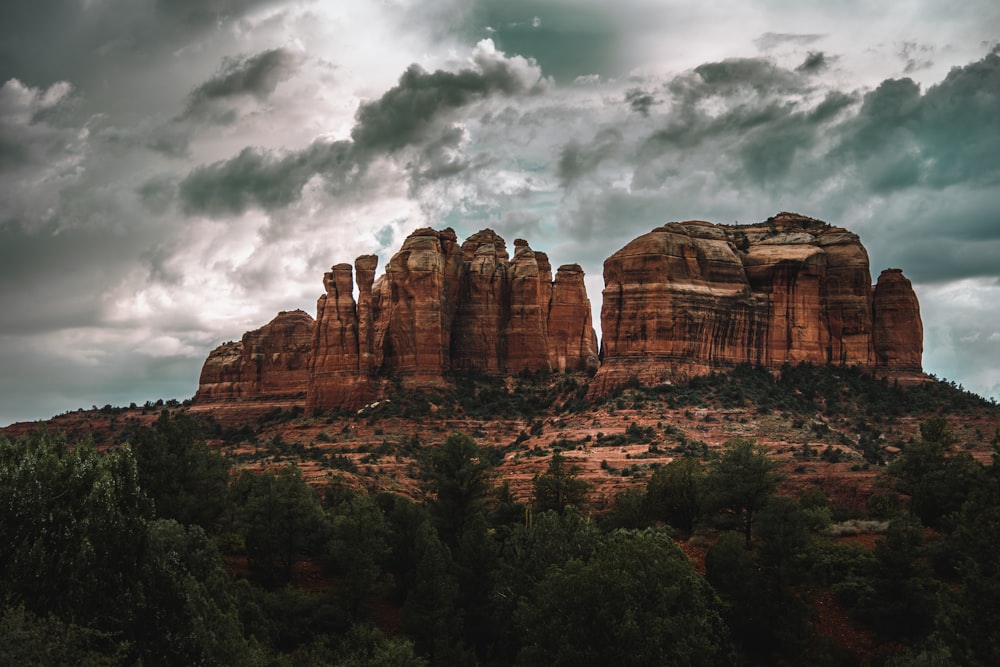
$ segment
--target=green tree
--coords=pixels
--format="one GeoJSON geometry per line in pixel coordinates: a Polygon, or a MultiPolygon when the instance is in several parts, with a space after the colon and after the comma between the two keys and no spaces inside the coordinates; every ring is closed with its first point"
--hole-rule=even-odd
{"type": "Polygon", "coordinates": [[[706,482],[709,493],[709,505],[713,507],[727,510],[740,517],[744,539],[744,548],[752,549],[752,531],[757,512],[774,492],[779,479],[772,462],[768,457],[765,448],[748,439],[735,439],[727,442],[721,456],[711,464],[706,482]]]}
{"type": "Polygon", "coordinates": [[[513,621],[518,602],[532,596],[550,568],[561,567],[571,559],[589,560],[603,537],[595,522],[589,521],[574,507],[569,507],[561,514],[551,511],[538,514],[527,524],[523,523],[514,527],[508,539],[503,543],[493,598],[496,627],[500,632],[495,651],[497,660],[502,663],[513,663],[524,637],[513,621]]]}
{"type": "Polygon", "coordinates": [[[806,650],[812,645],[811,629],[808,623],[808,609],[791,588],[781,582],[773,567],[761,561],[760,555],[746,549],[742,537],[733,531],[722,535],[707,553],[705,559],[706,577],[722,601],[723,616],[731,629],[733,638],[752,664],[820,664],[818,660],[811,659],[806,650]]]}
{"type": "Polygon", "coordinates": [[[551,510],[562,513],[568,505],[579,508],[584,506],[591,485],[579,477],[580,467],[568,465],[565,457],[559,452],[554,452],[550,460],[549,465],[545,473],[535,475],[533,480],[534,494],[534,508],[539,512],[551,510]]]}
{"type": "Polygon", "coordinates": [[[28,610],[40,615],[54,614],[64,621],[126,636],[130,617],[141,602],[140,581],[147,536],[147,523],[152,514],[152,505],[139,486],[135,459],[127,446],[102,455],[87,441],[70,448],[62,437],[38,432],[13,442],[0,438],[0,564],[0,596],[24,604],[28,610]]]}
{"type": "Polygon", "coordinates": [[[494,472],[487,452],[478,445],[470,436],[457,432],[450,435],[442,445],[430,452],[424,464],[423,473],[428,482],[428,488],[435,495],[430,509],[442,537],[448,545],[454,546],[467,525],[475,518],[486,511],[486,502],[493,492],[494,472]]]}
{"type": "Polygon", "coordinates": [[[415,578],[402,609],[403,627],[416,643],[418,651],[430,657],[432,665],[472,664],[473,657],[464,641],[464,616],[460,606],[460,591],[457,577],[453,574],[455,567],[449,550],[429,523],[424,522],[417,529],[415,548],[415,578]]]}
{"type": "Polygon", "coordinates": [[[1000,561],[997,557],[997,546],[1000,542],[1000,456],[994,452],[992,464],[985,469],[982,482],[971,495],[956,518],[956,528],[947,541],[947,548],[957,561],[955,568],[958,584],[955,590],[956,599],[943,626],[943,639],[949,646],[957,664],[982,666],[1000,664],[1000,638],[996,630],[1000,623],[1000,561]]]}
{"type": "Polygon", "coordinates": [[[245,499],[237,510],[237,522],[244,537],[248,559],[252,569],[269,585],[290,580],[294,564],[300,556],[315,552],[319,546],[324,515],[315,491],[306,483],[297,467],[289,465],[278,470],[259,473],[244,471],[236,483],[245,499]]]}
{"type": "Polygon", "coordinates": [[[759,562],[766,567],[780,585],[789,585],[803,574],[808,563],[811,542],[810,517],[794,500],[786,497],[774,496],[768,500],[758,514],[756,535],[760,544],[757,555],[759,562]]]}
{"type": "Polygon", "coordinates": [[[955,439],[942,416],[925,420],[920,426],[921,438],[907,446],[900,457],[890,467],[890,472],[898,479],[897,488],[910,496],[910,511],[927,525],[938,528],[946,528],[946,519],[957,513],[970,495],[985,482],[985,468],[966,452],[953,453],[955,439]]]}
{"type": "Polygon", "coordinates": [[[172,518],[182,523],[199,525],[206,529],[211,529],[223,511],[229,479],[229,463],[223,456],[209,448],[204,441],[198,421],[190,415],[179,413],[172,415],[165,409],[151,427],[143,427],[134,434],[132,445],[138,467],[140,483],[148,495],[153,499],[157,517],[172,518]]]}
{"type": "Polygon", "coordinates": [[[148,555],[145,562],[143,606],[137,617],[137,640],[144,665],[210,664],[219,665],[249,664],[255,655],[244,639],[229,575],[214,544],[199,526],[184,526],[173,520],[156,520],[149,523],[148,555]]]}
{"type": "Polygon", "coordinates": [[[86,442],[70,448],[62,438],[39,433],[12,443],[0,438],[0,502],[5,510],[0,516],[0,599],[67,631],[67,647],[81,639],[110,659],[128,664],[229,664],[249,662],[254,655],[243,638],[230,593],[230,582],[216,550],[199,526],[184,527],[172,520],[152,520],[152,504],[139,487],[137,465],[130,449],[126,446],[102,455],[86,442]]]}
{"type": "Polygon", "coordinates": [[[586,560],[590,558],[600,542],[601,534],[597,526],[583,517],[577,509],[571,507],[561,514],[551,511],[535,515],[530,523],[516,526],[504,544],[501,556],[502,584],[500,594],[504,599],[515,600],[530,593],[542,579],[550,566],[563,564],[573,558],[586,560]]]}
{"type": "Polygon", "coordinates": [[[521,601],[516,619],[526,642],[518,657],[519,664],[583,666],[590,665],[709,665],[732,664],[733,656],[725,624],[714,607],[712,590],[695,572],[687,558],[662,530],[650,529],[642,531],[619,530],[607,535],[589,560],[573,559],[560,566],[551,566],[531,596],[521,601]]]}
{"type": "Polygon", "coordinates": [[[344,636],[338,644],[333,660],[317,664],[335,664],[339,667],[426,667],[427,661],[416,654],[412,643],[404,638],[388,637],[375,627],[368,625],[354,625],[344,636]]]}
{"type": "Polygon", "coordinates": [[[357,494],[336,508],[331,519],[330,537],[326,549],[328,560],[343,579],[342,586],[350,611],[357,616],[376,591],[377,584],[390,555],[389,533],[390,526],[380,507],[367,495],[357,494]]]}
{"type": "Polygon", "coordinates": [[[646,490],[640,487],[632,487],[616,494],[612,508],[602,519],[602,525],[607,529],[623,528],[628,529],[640,529],[648,527],[651,523],[650,514],[648,507],[646,490]]]}
{"type": "Polygon", "coordinates": [[[646,501],[652,518],[666,522],[686,535],[691,534],[702,507],[705,493],[705,469],[697,459],[684,457],[673,461],[655,471],[647,484],[647,492],[646,501]]]}
{"type": "Polygon", "coordinates": [[[877,541],[874,551],[874,561],[868,580],[869,586],[862,591],[855,605],[855,613],[884,639],[912,641],[930,635],[941,606],[943,589],[934,577],[924,553],[923,526],[912,516],[891,523],[885,538],[877,541]]]}
{"type": "Polygon", "coordinates": [[[0,608],[0,665],[24,667],[49,667],[53,665],[84,665],[93,667],[125,664],[124,647],[110,639],[108,635],[91,629],[66,623],[53,616],[41,617],[25,610],[23,606],[0,608]]]}

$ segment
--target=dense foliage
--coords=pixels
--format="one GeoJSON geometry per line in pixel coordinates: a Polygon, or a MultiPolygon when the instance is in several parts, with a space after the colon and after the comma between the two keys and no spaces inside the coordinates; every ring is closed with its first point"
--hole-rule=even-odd
{"type": "MultiPolygon", "coordinates": [[[[520,505],[494,474],[497,452],[458,432],[436,446],[410,445],[419,458],[426,501],[308,483],[294,464],[237,472],[203,441],[201,426],[184,412],[164,413],[152,425],[131,431],[132,444],[101,452],[88,440],[72,443],[44,431],[0,445],[0,664],[284,665],[755,665],[988,665],[1000,661],[995,629],[1000,621],[1000,449],[988,465],[964,452],[944,417],[930,419],[885,472],[884,489],[869,505],[884,532],[872,549],[832,538],[837,509],[815,487],[794,498],[775,495],[781,477],[764,449],[751,440],[735,439],[710,457],[678,457],[624,494],[606,514],[591,515],[587,484],[557,451],[533,481],[534,497],[520,505]],[[820,601],[844,609],[866,644],[846,646],[825,635],[816,615],[820,601]],[[704,555],[704,574],[699,574],[685,550],[704,555]]],[[[630,400],[682,400],[748,401],[760,392],[771,397],[771,410],[797,402],[827,409],[871,384],[847,371],[820,384],[828,394],[783,389],[785,377],[739,370],[727,386],[711,376],[686,387],[631,389],[630,400]]],[[[471,384],[464,410],[479,410],[483,386],[471,384]]],[[[568,408],[583,395],[568,383],[557,394],[568,408]]],[[[640,440],[647,435],[637,426],[624,436],[640,440]]],[[[529,403],[506,406],[526,414],[529,403]]]]}

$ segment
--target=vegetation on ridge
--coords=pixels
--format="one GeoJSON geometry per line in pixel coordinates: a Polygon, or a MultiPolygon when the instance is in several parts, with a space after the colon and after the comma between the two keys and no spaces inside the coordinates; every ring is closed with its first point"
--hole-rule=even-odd
{"type": "Polygon", "coordinates": [[[573,401],[585,400],[586,378],[560,375],[524,376],[511,386],[468,376],[462,392],[436,394],[420,418],[390,412],[419,400],[403,391],[359,413],[313,417],[280,410],[231,426],[178,410],[138,420],[139,408],[105,416],[118,420],[131,443],[109,447],[41,431],[0,441],[0,635],[0,662],[22,664],[449,664],[873,664],[995,664],[1000,654],[992,636],[1000,606],[1000,574],[994,561],[1000,528],[1000,432],[982,433],[996,407],[943,382],[901,388],[850,369],[802,367],[779,375],[747,367],[680,385],[634,386],[580,411],[573,401]],[[830,480],[807,471],[820,466],[868,480],[862,506],[827,493],[830,480]],[[406,495],[386,491],[368,471],[384,465],[409,473],[406,495]],[[629,452],[632,475],[589,464],[595,453],[629,452]],[[600,484],[612,479],[626,481],[600,511],[600,484]],[[369,437],[389,443],[353,452],[344,447],[369,437]],[[545,394],[550,403],[531,412],[522,397],[545,394]],[[254,438],[260,443],[256,459],[235,448],[254,438]],[[596,431],[589,440],[570,429],[575,423],[596,431]],[[502,391],[508,398],[492,413],[488,403],[502,391]],[[767,433],[779,427],[790,431],[778,442],[767,433]]]}

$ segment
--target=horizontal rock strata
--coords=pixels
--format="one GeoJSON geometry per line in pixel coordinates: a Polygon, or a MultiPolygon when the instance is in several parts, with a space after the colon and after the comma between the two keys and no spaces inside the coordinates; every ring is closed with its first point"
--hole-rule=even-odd
{"type": "Polygon", "coordinates": [[[393,375],[409,386],[443,385],[449,372],[477,372],[497,376],[542,370],[584,370],[597,367],[597,343],[581,268],[575,265],[560,267],[553,281],[547,255],[533,251],[525,240],[516,240],[513,260],[509,257],[504,240],[490,229],[478,232],[459,245],[453,230],[420,229],[412,233],[389,261],[384,274],[373,282],[375,257],[360,258],[355,266],[359,284],[359,302],[352,300],[350,266],[336,265],[325,279],[326,294],[320,297],[308,396],[307,410],[360,406],[376,394],[376,378],[393,375]]]}
{"type": "Polygon", "coordinates": [[[210,353],[203,366],[194,401],[202,403],[239,400],[272,399],[300,399],[305,396],[309,383],[309,359],[312,351],[315,322],[310,315],[301,310],[280,313],[264,327],[244,334],[241,341],[224,343],[210,353]]]}
{"type": "MultiPolygon", "coordinates": [[[[382,382],[391,377],[410,387],[441,386],[456,371],[502,376],[535,371],[592,371],[598,368],[598,347],[581,266],[562,265],[553,273],[548,257],[517,238],[512,258],[502,237],[486,228],[460,243],[452,229],[413,231],[376,280],[377,256],[364,255],[351,264],[336,264],[325,275],[315,321],[303,311],[282,312],[271,323],[213,351],[204,363],[196,403],[296,398],[308,409],[357,408],[380,395],[382,382]]],[[[921,376],[922,334],[919,306],[911,285],[899,269],[887,269],[872,286],[867,253],[856,234],[807,217],[784,212],[759,224],[739,226],[696,221],[669,223],[633,240],[605,261],[600,364],[589,393],[598,397],[635,380],[648,385],[679,380],[744,363],[773,368],[799,363],[854,365],[902,378],[921,376]]]]}
{"type": "Polygon", "coordinates": [[[600,396],[634,379],[649,384],[685,378],[744,363],[776,368],[788,363],[857,365],[877,369],[919,371],[923,339],[917,302],[909,282],[896,269],[883,274],[880,286],[872,287],[867,253],[856,234],[801,215],[782,213],[758,225],[730,226],[697,221],[670,223],[637,238],[605,260],[602,316],[602,363],[590,392],[600,396]]]}

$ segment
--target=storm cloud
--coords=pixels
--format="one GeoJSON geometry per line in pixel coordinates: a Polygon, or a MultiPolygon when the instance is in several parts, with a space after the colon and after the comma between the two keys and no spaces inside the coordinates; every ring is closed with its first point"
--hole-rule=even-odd
{"type": "Polygon", "coordinates": [[[264,99],[272,93],[279,83],[292,75],[303,57],[285,49],[278,48],[265,51],[249,57],[225,59],[221,68],[212,78],[200,85],[190,93],[186,115],[196,115],[205,111],[213,102],[241,96],[251,96],[260,100],[264,99]]]}
{"type": "MultiPolygon", "coordinates": [[[[278,153],[253,147],[244,148],[236,157],[195,168],[179,184],[179,196],[185,212],[213,215],[240,214],[253,205],[269,210],[285,207],[298,200],[305,185],[314,177],[320,177],[328,189],[335,193],[365,178],[370,161],[382,154],[390,154],[411,146],[421,146],[421,153],[413,164],[412,177],[424,180],[454,175],[465,169],[465,162],[454,152],[464,136],[460,128],[447,125],[448,114],[492,96],[538,95],[548,85],[535,64],[521,57],[508,58],[495,50],[491,42],[485,41],[476,46],[471,58],[474,68],[463,68],[456,72],[441,70],[430,72],[415,64],[407,68],[396,85],[376,100],[362,103],[357,110],[350,141],[316,141],[305,149],[278,153]]],[[[233,77],[228,75],[218,79],[229,82],[233,77]]],[[[242,89],[246,77],[238,77],[242,89]]],[[[227,90],[236,86],[227,84],[227,90]]]]}
{"type": "Polygon", "coordinates": [[[602,261],[625,242],[669,220],[760,221],[780,210],[797,211],[859,232],[874,269],[903,267],[921,299],[926,335],[925,368],[992,397],[1000,392],[1000,324],[995,305],[1000,275],[1000,219],[995,206],[1000,167],[1000,51],[995,47],[1000,5],[977,0],[943,11],[930,2],[897,6],[761,0],[702,3],[582,0],[319,3],[312,0],[43,1],[0,5],[0,365],[0,423],[94,405],[192,396],[201,362],[212,347],[269,321],[277,310],[312,309],[329,265],[375,251],[383,262],[414,228],[452,226],[462,238],[488,225],[507,238],[524,237],[558,264],[580,262],[599,324],[602,261]]]}
{"type": "Polygon", "coordinates": [[[351,133],[352,139],[361,151],[380,150],[393,151],[424,139],[424,133],[442,113],[465,106],[494,94],[509,96],[541,91],[545,84],[537,67],[532,63],[520,57],[508,60],[494,50],[491,42],[481,42],[473,56],[477,69],[463,69],[457,72],[439,71],[428,73],[416,64],[410,66],[400,78],[398,84],[375,101],[362,104],[356,114],[357,123],[351,133]]]}

